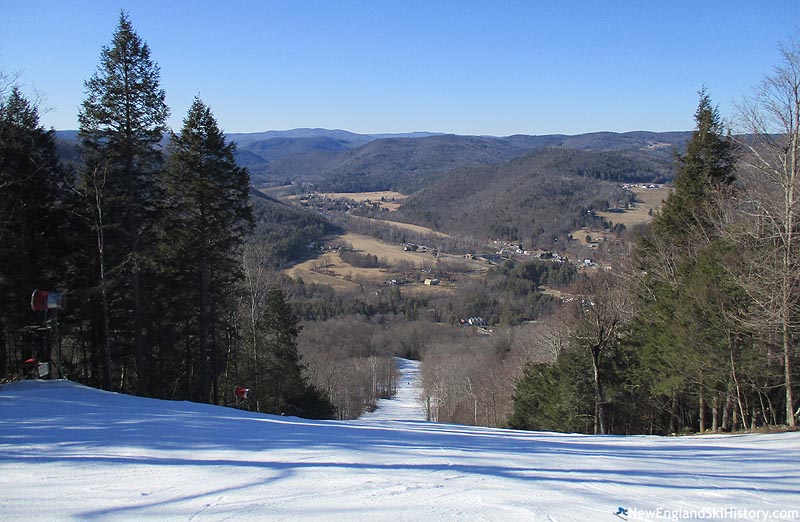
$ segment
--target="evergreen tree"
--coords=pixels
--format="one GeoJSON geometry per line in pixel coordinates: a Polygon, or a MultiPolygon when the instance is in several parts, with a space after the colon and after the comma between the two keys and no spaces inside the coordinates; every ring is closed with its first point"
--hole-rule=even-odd
{"type": "Polygon", "coordinates": [[[79,115],[80,130],[86,173],[106,172],[107,209],[106,257],[110,271],[114,275],[112,316],[119,324],[115,327],[132,333],[136,365],[136,390],[140,395],[148,392],[143,313],[143,292],[141,274],[145,271],[152,241],[149,235],[153,220],[152,210],[157,197],[156,172],[160,168],[161,154],[157,146],[165,133],[168,113],[164,91],[159,87],[160,71],[151,59],[149,47],[135,32],[127,15],[123,11],[109,47],[103,47],[97,72],[85,84],[87,94],[79,115]],[[132,310],[132,321],[128,319],[126,310],[132,310]]]}
{"type": "Polygon", "coordinates": [[[211,111],[199,98],[195,98],[179,135],[172,135],[168,165],[164,175],[165,196],[161,219],[162,271],[167,271],[169,276],[161,291],[172,295],[175,308],[179,307],[184,317],[173,317],[176,323],[183,323],[183,335],[197,340],[197,350],[187,349],[186,369],[191,369],[191,351],[197,351],[194,360],[198,361],[199,388],[195,393],[195,399],[204,402],[208,401],[211,387],[214,383],[216,403],[216,343],[212,339],[212,333],[225,327],[226,318],[235,307],[234,291],[241,278],[241,247],[252,226],[252,212],[249,202],[249,176],[246,169],[238,167],[234,159],[235,143],[228,144],[211,111]]]}
{"type": "MultiPolygon", "coordinates": [[[[649,229],[644,232],[634,252],[637,310],[630,324],[622,324],[621,308],[607,305],[622,301],[607,298],[619,292],[620,278],[615,278],[615,285],[586,290],[583,311],[568,329],[572,333],[571,350],[588,350],[591,364],[583,368],[595,379],[565,371],[575,359],[569,350],[562,352],[553,368],[530,367],[517,388],[512,424],[522,427],[558,426],[557,416],[588,409],[586,394],[567,393],[566,398],[573,401],[570,408],[556,408],[539,388],[549,389],[554,397],[562,397],[579,382],[594,383],[594,432],[674,432],[685,427],[706,428],[707,398],[712,404],[714,428],[726,424],[719,419],[720,396],[725,397],[725,412],[738,402],[739,418],[745,419],[747,408],[740,376],[762,377],[751,372],[747,333],[738,329],[734,319],[743,305],[743,295],[727,271],[734,249],[718,235],[718,202],[733,190],[734,152],[732,141],[724,135],[721,121],[706,92],[702,90],[695,118],[697,126],[684,156],[679,159],[674,191],[649,229]]],[[[598,283],[604,279],[597,276],[590,281],[598,283]]]]}
{"type": "Polygon", "coordinates": [[[332,418],[335,414],[335,409],[328,399],[314,387],[308,384],[303,375],[303,368],[297,348],[297,338],[302,328],[297,317],[286,299],[282,290],[277,287],[269,290],[261,319],[258,326],[261,344],[255,363],[264,366],[264,376],[255,392],[261,411],[269,413],[293,415],[312,418],[332,418]]]}
{"type": "MultiPolygon", "coordinates": [[[[697,234],[708,233],[714,225],[710,206],[714,204],[714,194],[725,190],[733,183],[735,166],[734,143],[725,132],[718,110],[713,106],[707,92],[704,88],[700,93],[700,100],[694,116],[696,126],[684,156],[678,158],[678,169],[674,182],[674,191],[668,198],[658,216],[654,219],[653,226],[654,233],[671,239],[676,247],[693,248],[689,243],[697,234]]],[[[688,255],[686,251],[679,255],[688,255]]]]}
{"type": "Polygon", "coordinates": [[[0,375],[5,375],[14,369],[5,365],[12,358],[9,350],[17,329],[32,323],[36,319],[30,309],[31,294],[35,289],[62,290],[66,275],[65,259],[68,248],[63,239],[69,216],[66,210],[65,176],[58,163],[53,132],[40,127],[38,111],[35,105],[25,98],[17,87],[12,87],[8,95],[0,100],[0,216],[0,322],[0,375]]]}
{"type": "Polygon", "coordinates": [[[669,432],[677,431],[684,422],[678,413],[689,396],[696,398],[701,428],[705,428],[705,396],[719,392],[720,383],[728,382],[727,361],[736,342],[735,307],[741,304],[725,268],[730,249],[718,236],[718,197],[726,197],[734,178],[734,146],[730,137],[726,136],[717,111],[712,105],[708,94],[703,89],[695,116],[696,126],[685,155],[679,159],[674,192],[668,197],[662,210],[655,218],[651,228],[641,239],[634,254],[638,267],[645,274],[640,289],[640,311],[634,321],[629,341],[642,349],[641,366],[638,370],[641,383],[649,388],[654,396],[665,397],[670,404],[669,432]]]}
{"type": "Polygon", "coordinates": [[[752,302],[752,312],[747,321],[766,345],[779,347],[783,366],[784,418],[789,426],[796,427],[800,414],[796,398],[800,390],[798,383],[798,332],[800,328],[800,199],[800,39],[797,35],[779,44],[781,60],[773,70],[757,87],[751,99],[744,101],[738,110],[745,138],[740,141],[745,152],[742,159],[744,194],[737,218],[743,218],[747,226],[735,234],[750,252],[744,258],[738,280],[747,290],[752,302]]]}
{"type": "Polygon", "coordinates": [[[516,386],[513,399],[513,410],[509,421],[509,427],[517,429],[575,432],[589,431],[594,408],[594,388],[592,380],[589,376],[592,372],[592,362],[589,352],[581,348],[570,348],[561,352],[556,363],[533,363],[526,366],[522,377],[516,386]]]}

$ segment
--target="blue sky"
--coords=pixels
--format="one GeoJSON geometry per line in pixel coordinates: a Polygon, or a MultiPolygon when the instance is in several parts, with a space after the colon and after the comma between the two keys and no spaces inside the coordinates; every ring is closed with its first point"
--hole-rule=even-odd
{"type": "Polygon", "coordinates": [[[83,82],[96,71],[102,45],[108,45],[122,9],[127,11],[137,32],[150,46],[153,60],[161,66],[162,84],[172,111],[170,125],[177,130],[196,93],[212,108],[222,128],[229,133],[305,127],[341,128],[361,133],[425,131],[499,135],[645,130],[691,130],[698,91],[704,84],[725,118],[733,115],[733,106],[780,61],[776,45],[800,30],[800,0],[526,1],[403,1],[383,0],[361,1],[216,1],[0,0],[0,72],[18,72],[24,91],[44,95],[42,124],[59,129],[77,128],[77,113],[84,96],[83,82]]]}

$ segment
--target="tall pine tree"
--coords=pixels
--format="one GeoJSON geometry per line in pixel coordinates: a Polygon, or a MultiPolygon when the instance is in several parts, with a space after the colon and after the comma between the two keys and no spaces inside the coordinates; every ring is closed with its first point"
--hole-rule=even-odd
{"type": "Polygon", "coordinates": [[[85,82],[87,96],[78,115],[86,173],[105,172],[108,212],[106,234],[106,261],[113,276],[111,295],[112,318],[116,323],[116,327],[132,335],[136,366],[136,393],[141,394],[149,393],[148,373],[144,323],[142,274],[146,269],[152,243],[150,235],[157,188],[155,176],[161,165],[162,158],[158,146],[166,129],[166,119],[169,112],[165,102],[165,93],[159,86],[160,70],[150,57],[149,47],[135,32],[127,15],[122,12],[111,45],[102,49],[100,64],[92,78],[85,82]]]}
{"type": "MultiPolygon", "coordinates": [[[[690,244],[697,234],[706,235],[714,226],[709,206],[714,204],[713,198],[714,194],[729,187],[734,180],[735,155],[733,141],[725,132],[718,110],[714,107],[706,90],[702,89],[700,93],[700,100],[694,116],[696,127],[688,144],[686,154],[679,158],[678,169],[674,182],[674,191],[666,201],[663,208],[652,224],[654,233],[667,237],[676,242],[673,246],[692,249],[694,245],[690,244]]],[[[680,255],[689,255],[684,250],[680,255]]]]}
{"type": "Polygon", "coordinates": [[[65,177],[58,163],[53,131],[47,131],[40,125],[37,107],[27,99],[16,86],[11,88],[9,95],[0,100],[0,208],[0,318],[0,375],[6,375],[15,369],[9,364],[21,355],[11,349],[17,329],[32,323],[36,319],[30,310],[31,295],[34,289],[62,290],[66,273],[65,258],[68,247],[64,242],[64,228],[70,218],[65,207],[66,200],[65,177]]]}
{"type": "Polygon", "coordinates": [[[740,299],[726,274],[723,257],[731,251],[717,235],[717,196],[726,194],[734,179],[734,144],[725,133],[718,113],[706,91],[702,89],[695,117],[696,126],[685,155],[679,158],[674,190],[653,222],[651,228],[638,244],[635,257],[645,276],[641,290],[641,309],[634,321],[632,341],[640,346],[642,366],[639,370],[640,378],[656,397],[661,396],[670,406],[669,431],[675,431],[683,425],[677,413],[691,395],[696,399],[701,429],[705,428],[706,396],[726,392],[719,386],[729,380],[728,363],[737,341],[732,317],[734,308],[740,305],[740,299]]]}
{"type": "MultiPolygon", "coordinates": [[[[220,333],[236,304],[234,294],[241,277],[241,247],[252,226],[252,212],[249,202],[249,175],[246,169],[238,167],[234,159],[235,143],[228,144],[211,111],[199,98],[195,98],[178,135],[172,135],[168,165],[164,175],[165,197],[161,225],[162,258],[169,276],[164,282],[163,291],[171,295],[175,308],[173,315],[176,324],[181,324],[183,343],[186,348],[182,375],[200,375],[192,397],[202,402],[208,401],[213,384],[214,402],[218,402],[217,381],[220,333]]],[[[174,359],[174,354],[165,352],[162,356],[174,359]]]]}

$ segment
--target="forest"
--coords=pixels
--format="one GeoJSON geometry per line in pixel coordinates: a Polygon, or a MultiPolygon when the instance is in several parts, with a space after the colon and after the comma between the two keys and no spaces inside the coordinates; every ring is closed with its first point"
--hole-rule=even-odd
{"type": "Polygon", "coordinates": [[[73,162],[60,162],[54,132],[41,128],[37,104],[25,97],[11,75],[4,75],[0,110],[0,239],[0,374],[5,379],[33,376],[64,377],[99,388],[152,397],[230,405],[240,402],[234,387],[244,384],[250,391],[243,406],[257,411],[329,418],[336,412],[326,395],[307,382],[295,340],[302,328],[283,291],[264,272],[279,260],[286,261],[304,250],[306,243],[329,231],[331,226],[315,217],[260,198],[252,198],[248,171],[235,162],[235,145],[227,141],[210,108],[197,96],[177,133],[166,129],[167,108],[158,65],[151,59],[149,46],[138,36],[124,11],[109,45],[103,47],[95,74],[85,82],[86,97],[79,112],[78,155],[73,162]],[[33,291],[44,296],[44,304],[31,306],[33,291]]]}
{"type": "Polygon", "coordinates": [[[800,42],[781,44],[781,60],[731,116],[736,127],[728,126],[706,90],[702,88],[687,145],[675,149],[671,176],[665,155],[590,150],[600,137],[584,137],[576,149],[554,148],[568,138],[491,140],[487,138],[435,136],[375,140],[350,146],[300,142],[303,160],[279,158],[266,167],[225,137],[211,109],[197,95],[178,133],[166,128],[170,110],[149,48],[123,12],[109,44],[102,48],[96,72],[86,82],[75,147],[67,147],[40,124],[38,103],[24,95],[12,74],[0,79],[0,380],[39,376],[62,377],[103,389],[151,397],[202,402],[311,418],[356,418],[396,389],[394,356],[422,361],[423,402],[431,421],[602,434],[668,434],[795,427],[800,416],[798,345],[800,302],[800,42]],[[262,194],[253,187],[247,162],[284,177],[318,165],[326,186],[340,189],[391,188],[413,192],[387,221],[387,211],[339,208],[312,212],[262,194]],[[320,247],[347,231],[394,244],[427,244],[435,254],[422,264],[386,259],[337,241],[336,257],[351,267],[392,273],[397,285],[349,277],[347,290],[288,276],[283,269],[319,255],[320,247]],[[494,252],[487,240],[518,241],[549,252],[567,248],[575,229],[604,229],[610,238],[596,249],[602,268],[560,256],[499,258],[477,269],[462,256],[494,252]],[[614,226],[596,212],[636,203],[622,183],[639,179],[672,183],[672,192],[650,223],[629,227],[614,226]],[[402,180],[395,161],[416,156],[419,170],[402,180]],[[443,280],[445,288],[412,292],[406,284],[443,280]],[[431,228],[430,234],[395,226],[406,222],[431,228]],[[330,161],[317,147],[325,146],[339,159],[330,161]]]}

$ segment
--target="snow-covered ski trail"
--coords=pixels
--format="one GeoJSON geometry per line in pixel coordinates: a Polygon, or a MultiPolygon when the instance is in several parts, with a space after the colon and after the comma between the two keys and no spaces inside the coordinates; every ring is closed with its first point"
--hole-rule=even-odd
{"type": "Polygon", "coordinates": [[[27,381],[0,386],[0,519],[4,522],[50,521],[157,522],[367,521],[371,522],[496,521],[620,522],[620,507],[628,511],[628,522],[690,520],[800,520],[800,433],[749,435],[712,435],[699,437],[601,436],[503,430],[427,422],[417,401],[418,365],[401,361],[398,397],[383,402],[375,413],[355,421],[316,421],[266,415],[209,405],[148,399],[100,391],[66,381],[27,381]]]}
{"type": "Polygon", "coordinates": [[[396,395],[390,399],[378,399],[375,411],[365,413],[357,420],[363,422],[422,421],[426,421],[426,412],[419,399],[421,395],[421,385],[420,362],[396,357],[398,373],[396,395]]]}

